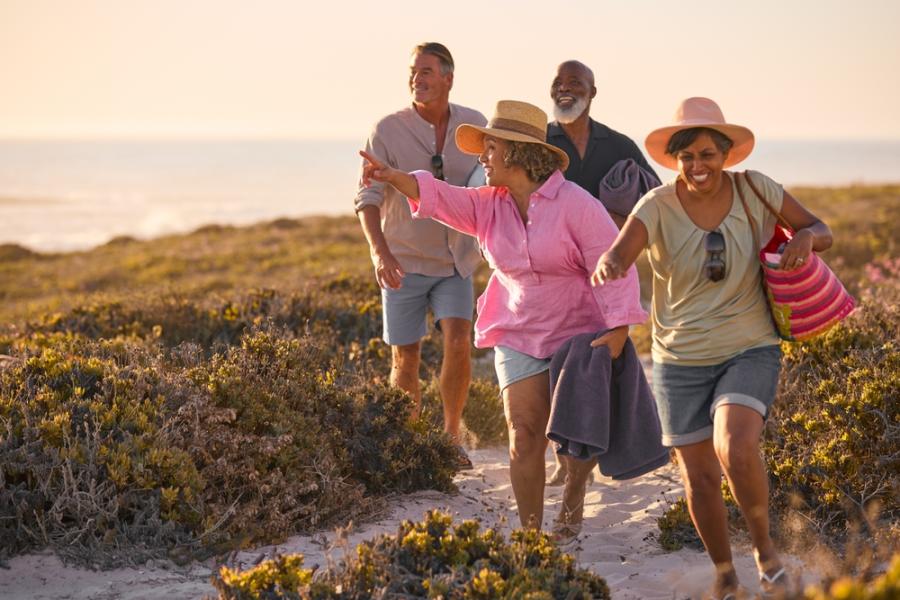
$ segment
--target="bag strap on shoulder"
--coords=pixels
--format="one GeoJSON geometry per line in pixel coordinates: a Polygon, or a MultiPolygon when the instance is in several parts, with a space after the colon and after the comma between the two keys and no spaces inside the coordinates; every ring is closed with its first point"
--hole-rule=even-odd
{"type": "MultiPolygon", "coordinates": [[[[776,211],[770,203],[766,199],[753,182],[749,175],[749,171],[745,171],[742,173],[745,181],[757,197],[769,211],[771,213],[775,216],[781,225],[790,231],[793,231],[793,229],[780,212],[776,211]]],[[[741,194],[742,202],[743,200],[743,195],[741,194]]],[[[740,193],[740,186],[738,186],[739,191],[740,193]]]]}
{"type": "MultiPolygon", "coordinates": [[[[739,198],[750,225],[754,249],[754,253],[758,252],[758,244],[755,220],[750,212],[746,201],[744,195],[737,172],[735,175],[735,187],[737,190],[739,198]]],[[[743,177],[749,181],[749,179],[745,172],[743,177]]]]}

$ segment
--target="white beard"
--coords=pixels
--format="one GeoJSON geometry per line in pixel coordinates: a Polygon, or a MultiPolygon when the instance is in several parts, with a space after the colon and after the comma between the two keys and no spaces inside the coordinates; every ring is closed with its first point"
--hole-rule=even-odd
{"type": "Polygon", "coordinates": [[[559,123],[564,124],[568,124],[574,122],[585,110],[588,106],[588,101],[585,97],[575,98],[575,102],[570,107],[565,109],[554,103],[554,116],[559,123]]]}

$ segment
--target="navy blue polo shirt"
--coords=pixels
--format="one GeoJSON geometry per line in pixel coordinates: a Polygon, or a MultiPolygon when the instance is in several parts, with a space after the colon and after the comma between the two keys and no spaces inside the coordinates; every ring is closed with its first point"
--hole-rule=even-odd
{"type": "Polygon", "coordinates": [[[584,158],[580,157],[575,146],[565,133],[559,123],[555,121],[548,124],[546,141],[551,144],[565,151],[569,158],[569,165],[564,175],[566,179],[575,182],[594,196],[598,197],[600,183],[612,166],[621,160],[632,158],[641,167],[651,173],[657,175],[633,140],[603,124],[589,119],[591,131],[584,158]]]}

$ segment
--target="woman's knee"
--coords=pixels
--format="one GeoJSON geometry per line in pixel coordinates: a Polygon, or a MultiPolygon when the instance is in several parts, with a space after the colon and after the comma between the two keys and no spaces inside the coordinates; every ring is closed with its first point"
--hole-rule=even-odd
{"type": "Polygon", "coordinates": [[[730,473],[738,473],[753,468],[759,461],[759,443],[758,438],[746,434],[722,432],[714,437],[714,445],[717,457],[725,470],[730,473]]]}
{"type": "Polygon", "coordinates": [[[542,455],[546,448],[546,438],[544,437],[543,428],[537,428],[533,424],[520,422],[508,422],[510,456],[511,460],[518,460],[532,458],[536,455],[542,455]]]}
{"type": "Polygon", "coordinates": [[[684,476],[686,491],[690,494],[716,494],[720,493],[722,477],[721,471],[716,464],[715,468],[711,466],[695,466],[687,467],[682,470],[684,476]]]}

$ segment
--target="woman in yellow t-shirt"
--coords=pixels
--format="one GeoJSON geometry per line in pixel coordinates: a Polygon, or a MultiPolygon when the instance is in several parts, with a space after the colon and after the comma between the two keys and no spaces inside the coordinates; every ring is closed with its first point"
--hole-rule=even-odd
{"type": "MultiPolygon", "coordinates": [[[[751,192],[745,190],[746,207],[741,203],[738,187],[748,184],[725,169],[748,157],[755,142],[750,129],[727,123],[715,102],[705,98],[689,98],[679,105],[674,124],[651,132],[644,145],[655,162],[679,172],[677,179],[646,194],[635,207],[611,248],[599,258],[592,280],[595,285],[622,277],[645,247],[653,270],[652,324],[653,388],[663,430],[663,445],[674,447],[682,473],[690,515],[717,570],[712,592],[714,599],[736,598],[739,586],[729,543],[726,512],[720,489],[722,471],[748,523],[760,577],[760,591],[764,598],[784,593],[789,580],[769,534],[768,481],[759,446],[766,416],[774,399],[780,367],[780,347],[761,284],[757,251],[772,236],[776,219],[751,192]]],[[[832,242],[830,229],[773,181],[760,173],[746,174],[797,232],[783,251],[780,267],[789,271],[804,263],[813,251],[826,250],[832,242]]]]}

